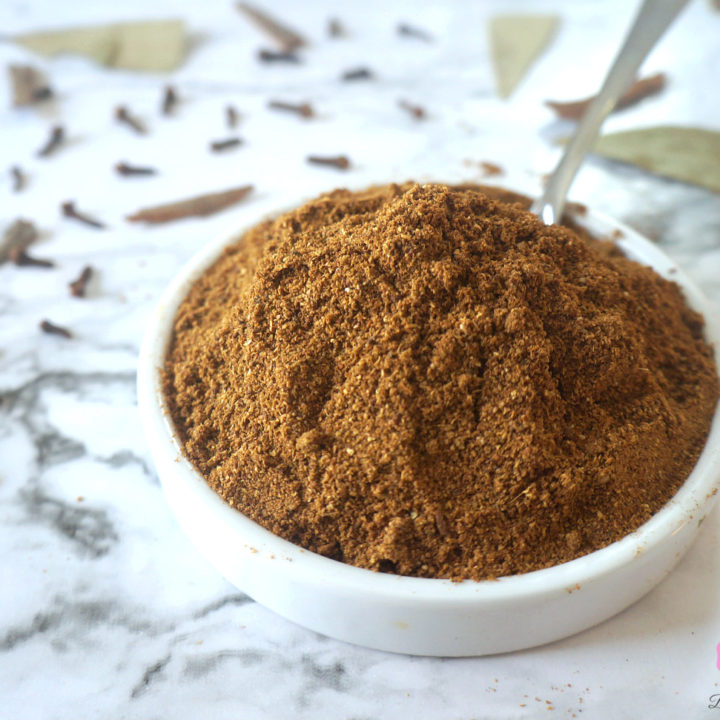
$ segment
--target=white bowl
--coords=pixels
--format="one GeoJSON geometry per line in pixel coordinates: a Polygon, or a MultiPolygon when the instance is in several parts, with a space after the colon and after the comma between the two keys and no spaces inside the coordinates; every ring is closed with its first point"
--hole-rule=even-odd
{"type": "MultiPolygon", "coordinates": [[[[638,530],[601,550],[555,567],[492,581],[457,582],[382,574],[340,563],[303,549],[277,537],[223,502],[183,455],[172,426],[161,389],[160,376],[177,308],[196,278],[217,259],[223,248],[242,234],[243,230],[222,236],[198,253],[170,284],[150,318],[140,353],[138,375],[138,398],[143,427],[168,501],[187,537],[230,582],[262,604],[286,618],[328,636],[371,648],[418,655],[469,656],[497,653],[531,647],[569,636],[611,617],[644,595],[666,576],[689,547],[713,501],[720,476],[720,410],[716,410],[708,440],[700,458],[684,485],[668,504],[638,530]]],[[[635,231],[598,213],[591,212],[582,220],[593,233],[608,234],[617,229],[623,234],[617,243],[629,257],[650,266],[682,287],[689,305],[706,317],[706,337],[714,346],[717,360],[720,331],[713,307],[667,256],[635,231]]]]}

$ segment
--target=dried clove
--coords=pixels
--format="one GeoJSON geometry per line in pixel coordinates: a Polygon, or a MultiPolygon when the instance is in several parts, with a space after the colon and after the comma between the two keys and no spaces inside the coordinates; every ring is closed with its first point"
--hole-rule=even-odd
{"type": "Polygon", "coordinates": [[[85,224],[98,229],[103,229],[107,226],[101,222],[77,210],[73,201],[66,201],[61,206],[62,215],[68,218],[75,219],[85,224]]]}
{"type": "Polygon", "coordinates": [[[433,42],[433,37],[429,33],[422,29],[403,23],[397,24],[397,33],[401,36],[417,39],[427,42],[433,42]]]}
{"type": "Polygon", "coordinates": [[[301,35],[259,9],[245,2],[237,2],[236,7],[252,21],[272,39],[284,51],[289,52],[306,45],[306,39],[301,35]]]}
{"type": "Polygon", "coordinates": [[[225,109],[226,125],[227,123],[228,128],[232,129],[236,128],[239,123],[240,119],[240,114],[236,108],[232,105],[227,105],[225,109]]]}
{"type": "Polygon", "coordinates": [[[24,267],[54,268],[55,264],[52,260],[37,258],[28,254],[25,250],[16,248],[10,251],[9,259],[17,266],[24,267]]]}
{"type": "Polygon", "coordinates": [[[426,118],[426,112],[424,108],[420,106],[412,104],[404,100],[400,100],[398,104],[400,108],[408,112],[411,116],[417,120],[422,120],[426,118]]]}
{"type": "Polygon", "coordinates": [[[291,112],[305,118],[309,118],[314,116],[314,111],[312,107],[309,103],[296,104],[279,101],[271,101],[267,104],[269,108],[278,110],[291,112]]]}
{"type": "Polygon", "coordinates": [[[19,166],[14,166],[10,168],[10,172],[13,182],[12,188],[13,192],[19,192],[23,190],[26,186],[27,182],[27,177],[19,166]]]}
{"type": "Polygon", "coordinates": [[[375,78],[373,71],[366,67],[359,67],[361,68],[352,69],[344,72],[341,77],[342,81],[370,80],[375,78]]]}
{"type": "Polygon", "coordinates": [[[37,157],[48,157],[55,153],[58,148],[65,142],[65,132],[62,126],[57,125],[52,128],[50,136],[45,144],[37,152],[37,157]]]}
{"type": "MultiPolygon", "coordinates": [[[[620,98],[613,109],[615,111],[631,106],[646,98],[661,92],[665,87],[667,79],[665,73],[658,73],[636,81],[620,98]]],[[[556,112],[558,116],[564,119],[577,120],[582,118],[593,100],[594,96],[582,100],[569,102],[546,101],[546,105],[556,112]]]]}
{"type": "Polygon", "coordinates": [[[348,157],[344,155],[332,156],[316,156],[312,155],[307,157],[307,162],[313,164],[329,166],[342,170],[347,170],[350,166],[350,161],[348,157]]]}
{"type": "Polygon", "coordinates": [[[337,38],[346,36],[346,31],[342,23],[336,18],[332,18],[328,20],[327,27],[327,33],[329,37],[333,38],[337,38]]]}
{"type": "Polygon", "coordinates": [[[31,105],[39,101],[51,98],[54,94],[43,73],[32,66],[28,65],[9,65],[9,69],[13,91],[13,105],[17,107],[31,105]]]}
{"type": "Polygon", "coordinates": [[[11,261],[21,253],[25,252],[29,246],[37,240],[39,236],[36,226],[32,222],[20,219],[11,224],[0,239],[0,264],[11,261]]]}
{"type": "Polygon", "coordinates": [[[126,106],[118,106],[115,111],[115,119],[124,124],[125,124],[139,134],[147,134],[147,129],[144,123],[130,113],[126,106]]]}
{"type": "Polygon", "coordinates": [[[504,172],[501,166],[487,161],[481,161],[480,166],[483,171],[485,177],[489,177],[502,175],[504,172]]]}
{"type": "Polygon", "coordinates": [[[132,222],[161,223],[192,216],[207,216],[239,202],[247,196],[253,189],[253,185],[248,185],[222,192],[203,195],[176,202],[139,210],[125,219],[132,222]]]}
{"type": "Polygon", "coordinates": [[[70,293],[73,297],[85,298],[88,284],[92,277],[93,273],[92,267],[88,265],[84,267],[77,279],[68,284],[70,293]]]}
{"type": "Polygon", "coordinates": [[[41,321],[39,326],[42,332],[63,337],[71,340],[73,336],[69,330],[61,326],[57,325],[46,319],[41,321]]]}
{"type": "Polygon", "coordinates": [[[119,162],[114,167],[115,171],[122,176],[148,176],[157,174],[156,168],[148,167],[132,166],[124,162],[119,162]]]}
{"type": "Polygon", "coordinates": [[[237,147],[243,144],[243,140],[238,137],[234,137],[219,141],[214,141],[210,143],[210,150],[213,152],[222,152],[229,149],[237,147]]]}
{"type": "Polygon", "coordinates": [[[162,113],[167,116],[174,115],[179,101],[179,97],[176,90],[173,86],[166,86],[163,97],[162,106],[162,113]]]}
{"type": "Polygon", "coordinates": [[[257,56],[260,61],[265,63],[282,62],[294,64],[300,64],[300,59],[294,52],[282,51],[280,52],[263,49],[259,51],[257,56]]]}

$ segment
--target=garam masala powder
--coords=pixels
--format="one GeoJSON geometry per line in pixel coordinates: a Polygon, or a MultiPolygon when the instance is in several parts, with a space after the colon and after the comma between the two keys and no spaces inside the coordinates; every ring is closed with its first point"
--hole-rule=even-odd
{"type": "Polygon", "coordinates": [[[617,541],[651,518],[681,486],[702,451],[718,396],[718,376],[700,315],[688,308],[677,285],[625,257],[609,242],[595,241],[578,228],[542,225],[519,196],[486,187],[404,184],[355,192],[336,190],[249,231],[197,280],[179,309],[164,371],[165,393],[184,452],[223,499],[268,530],[304,548],[359,567],[410,576],[478,580],[526,572],[562,563],[617,541]]]}

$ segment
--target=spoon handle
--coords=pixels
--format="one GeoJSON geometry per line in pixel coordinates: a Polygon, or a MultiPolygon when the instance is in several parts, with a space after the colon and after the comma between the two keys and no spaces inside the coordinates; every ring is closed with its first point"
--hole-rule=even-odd
{"type": "Polygon", "coordinates": [[[592,102],[579,124],[560,161],[553,172],[542,195],[533,203],[531,210],[549,225],[560,221],[566,200],[567,192],[585,155],[592,147],[603,122],[623,93],[634,79],[640,66],[647,55],[667,28],[689,0],[644,0],[633,25],[605,80],[600,92],[592,102]]]}

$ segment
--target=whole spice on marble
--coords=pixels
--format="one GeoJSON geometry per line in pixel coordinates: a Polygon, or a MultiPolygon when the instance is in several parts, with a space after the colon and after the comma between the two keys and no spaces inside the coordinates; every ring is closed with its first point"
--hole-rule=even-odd
{"type": "Polygon", "coordinates": [[[396,29],[398,34],[405,37],[417,39],[427,42],[432,42],[433,38],[427,31],[405,23],[400,23],[396,29]]]}
{"type": "Polygon", "coordinates": [[[105,229],[106,225],[103,223],[78,210],[75,205],[74,201],[67,201],[61,204],[62,215],[67,218],[74,219],[84,224],[97,229],[105,229]]]}
{"type": "Polygon", "coordinates": [[[123,106],[118,106],[115,110],[115,119],[119,122],[128,126],[135,132],[139,134],[147,134],[147,128],[141,120],[131,114],[127,107],[123,106]]]}
{"type": "Polygon", "coordinates": [[[309,103],[289,103],[281,101],[270,101],[267,106],[271,109],[290,112],[298,115],[304,118],[310,118],[314,116],[314,111],[312,107],[309,103]]]}
{"type": "Polygon", "coordinates": [[[166,116],[173,116],[179,103],[179,97],[176,90],[173,86],[166,86],[163,93],[163,97],[161,107],[162,114],[166,116]]]}
{"type": "Polygon", "coordinates": [[[28,65],[18,65],[12,64],[8,66],[13,93],[13,105],[17,107],[30,105],[53,97],[54,93],[43,73],[35,67],[28,65]]]}
{"type": "Polygon", "coordinates": [[[67,328],[57,325],[46,319],[41,321],[39,325],[40,329],[43,333],[59,336],[68,339],[72,339],[73,335],[67,328]]]}
{"type": "Polygon", "coordinates": [[[79,298],[84,298],[86,295],[88,285],[93,275],[93,269],[90,265],[84,267],[77,279],[76,279],[68,284],[71,296],[79,298]]]}
{"type": "Polygon", "coordinates": [[[170,203],[139,210],[126,218],[129,222],[143,222],[151,224],[157,224],[193,216],[207,216],[224,209],[243,200],[253,189],[253,185],[247,185],[221,192],[206,194],[170,203]]]}
{"type": "MultiPolygon", "coordinates": [[[[665,87],[667,80],[665,73],[658,73],[636,81],[620,98],[612,110],[617,111],[631,106],[650,96],[660,93],[665,87]]],[[[568,102],[546,101],[546,105],[556,112],[559,117],[572,120],[578,120],[582,118],[595,97],[590,97],[582,100],[568,102]]]]}
{"type": "Polygon", "coordinates": [[[422,120],[426,118],[426,113],[425,109],[421,106],[412,104],[405,100],[398,101],[398,106],[402,109],[409,113],[414,119],[418,120],[422,120]]]}
{"type": "Polygon", "coordinates": [[[223,152],[227,150],[241,146],[243,144],[243,140],[238,137],[233,137],[222,140],[211,142],[209,146],[211,151],[217,153],[223,152]]]}
{"type": "Polygon", "coordinates": [[[327,22],[327,33],[329,37],[334,38],[340,38],[346,36],[346,31],[344,26],[340,20],[336,18],[330,18],[327,22]]]}
{"type": "Polygon", "coordinates": [[[610,242],[596,241],[579,229],[541,224],[517,195],[489,188],[405,184],[355,192],[336,190],[276,219],[262,222],[227,250],[194,284],[178,311],[164,370],[165,396],[185,453],[225,501],[274,533],[305,548],[359,567],[411,576],[483,579],[525,572],[565,562],[616,541],[649,520],[681,486],[702,451],[718,396],[718,376],[699,315],[687,307],[678,286],[623,256],[610,242]]]}
{"type": "Polygon", "coordinates": [[[279,62],[283,63],[298,64],[300,63],[300,59],[294,52],[286,51],[274,51],[265,49],[261,49],[258,53],[257,56],[260,61],[264,63],[274,63],[279,62]]]}
{"type": "Polygon", "coordinates": [[[232,129],[236,128],[240,121],[240,114],[238,110],[232,105],[227,105],[225,108],[225,113],[226,123],[228,128],[232,129]]]}
{"type": "Polygon", "coordinates": [[[345,71],[341,76],[341,80],[345,81],[370,80],[375,78],[373,71],[365,67],[361,67],[345,71]]]}
{"type": "Polygon", "coordinates": [[[37,157],[48,157],[54,154],[65,142],[65,131],[63,126],[56,125],[52,128],[48,139],[46,142],[37,152],[37,157]]]}
{"type": "Polygon", "coordinates": [[[237,9],[257,25],[263,31],[282,49],[286,51],[292,51],[307,44],[306,39],[296,31],[281,21],[271,16],[267,13],[259,8],[245,2],[238,2],[236,5],[237,9]]]}
{"type": "Polygon", "coordinates": [[[312,155],[307,157],[307,162],[311,164],[327,166],[341,170],[345,170],[349,169],[351,164],[349,159],[346,155],[328,156],[322,156],[312,155]]]}
{"type": "Polygon", "coordinates": [[[24,189],[27,184],[27,176],[24,172],[21,167],[17,166],[13,166],[10,168],[10,172],[13,183],[12,188],[13,192],[20,192],[24,189]]]}
{"type": "Polygon", "coordinates": [[[119,175],[126,176],[148,176],[157,174],[157,170],[153,167],[133,166],[125,162],[120,162],[115,165],[115,170],[119,175]]]}
{"type": "Polygon", "coordinates": [[[27,249],[39,238],[39,233],[36,226],[33,222],[21,219],[17,219],[7,228],[0,239],[0,265],[8,261],[15,262],[17,257],[26,253],[27,249]]]}
{"type": "Polygon", "coordinates": [[[16,248],[11,253],[10,259],[17,267],[33,267],[50,269],[55,267],[55,262],[51,260],[43,258],[38,258],[30,255],[24,250],[20,250],[16,248]]]}

